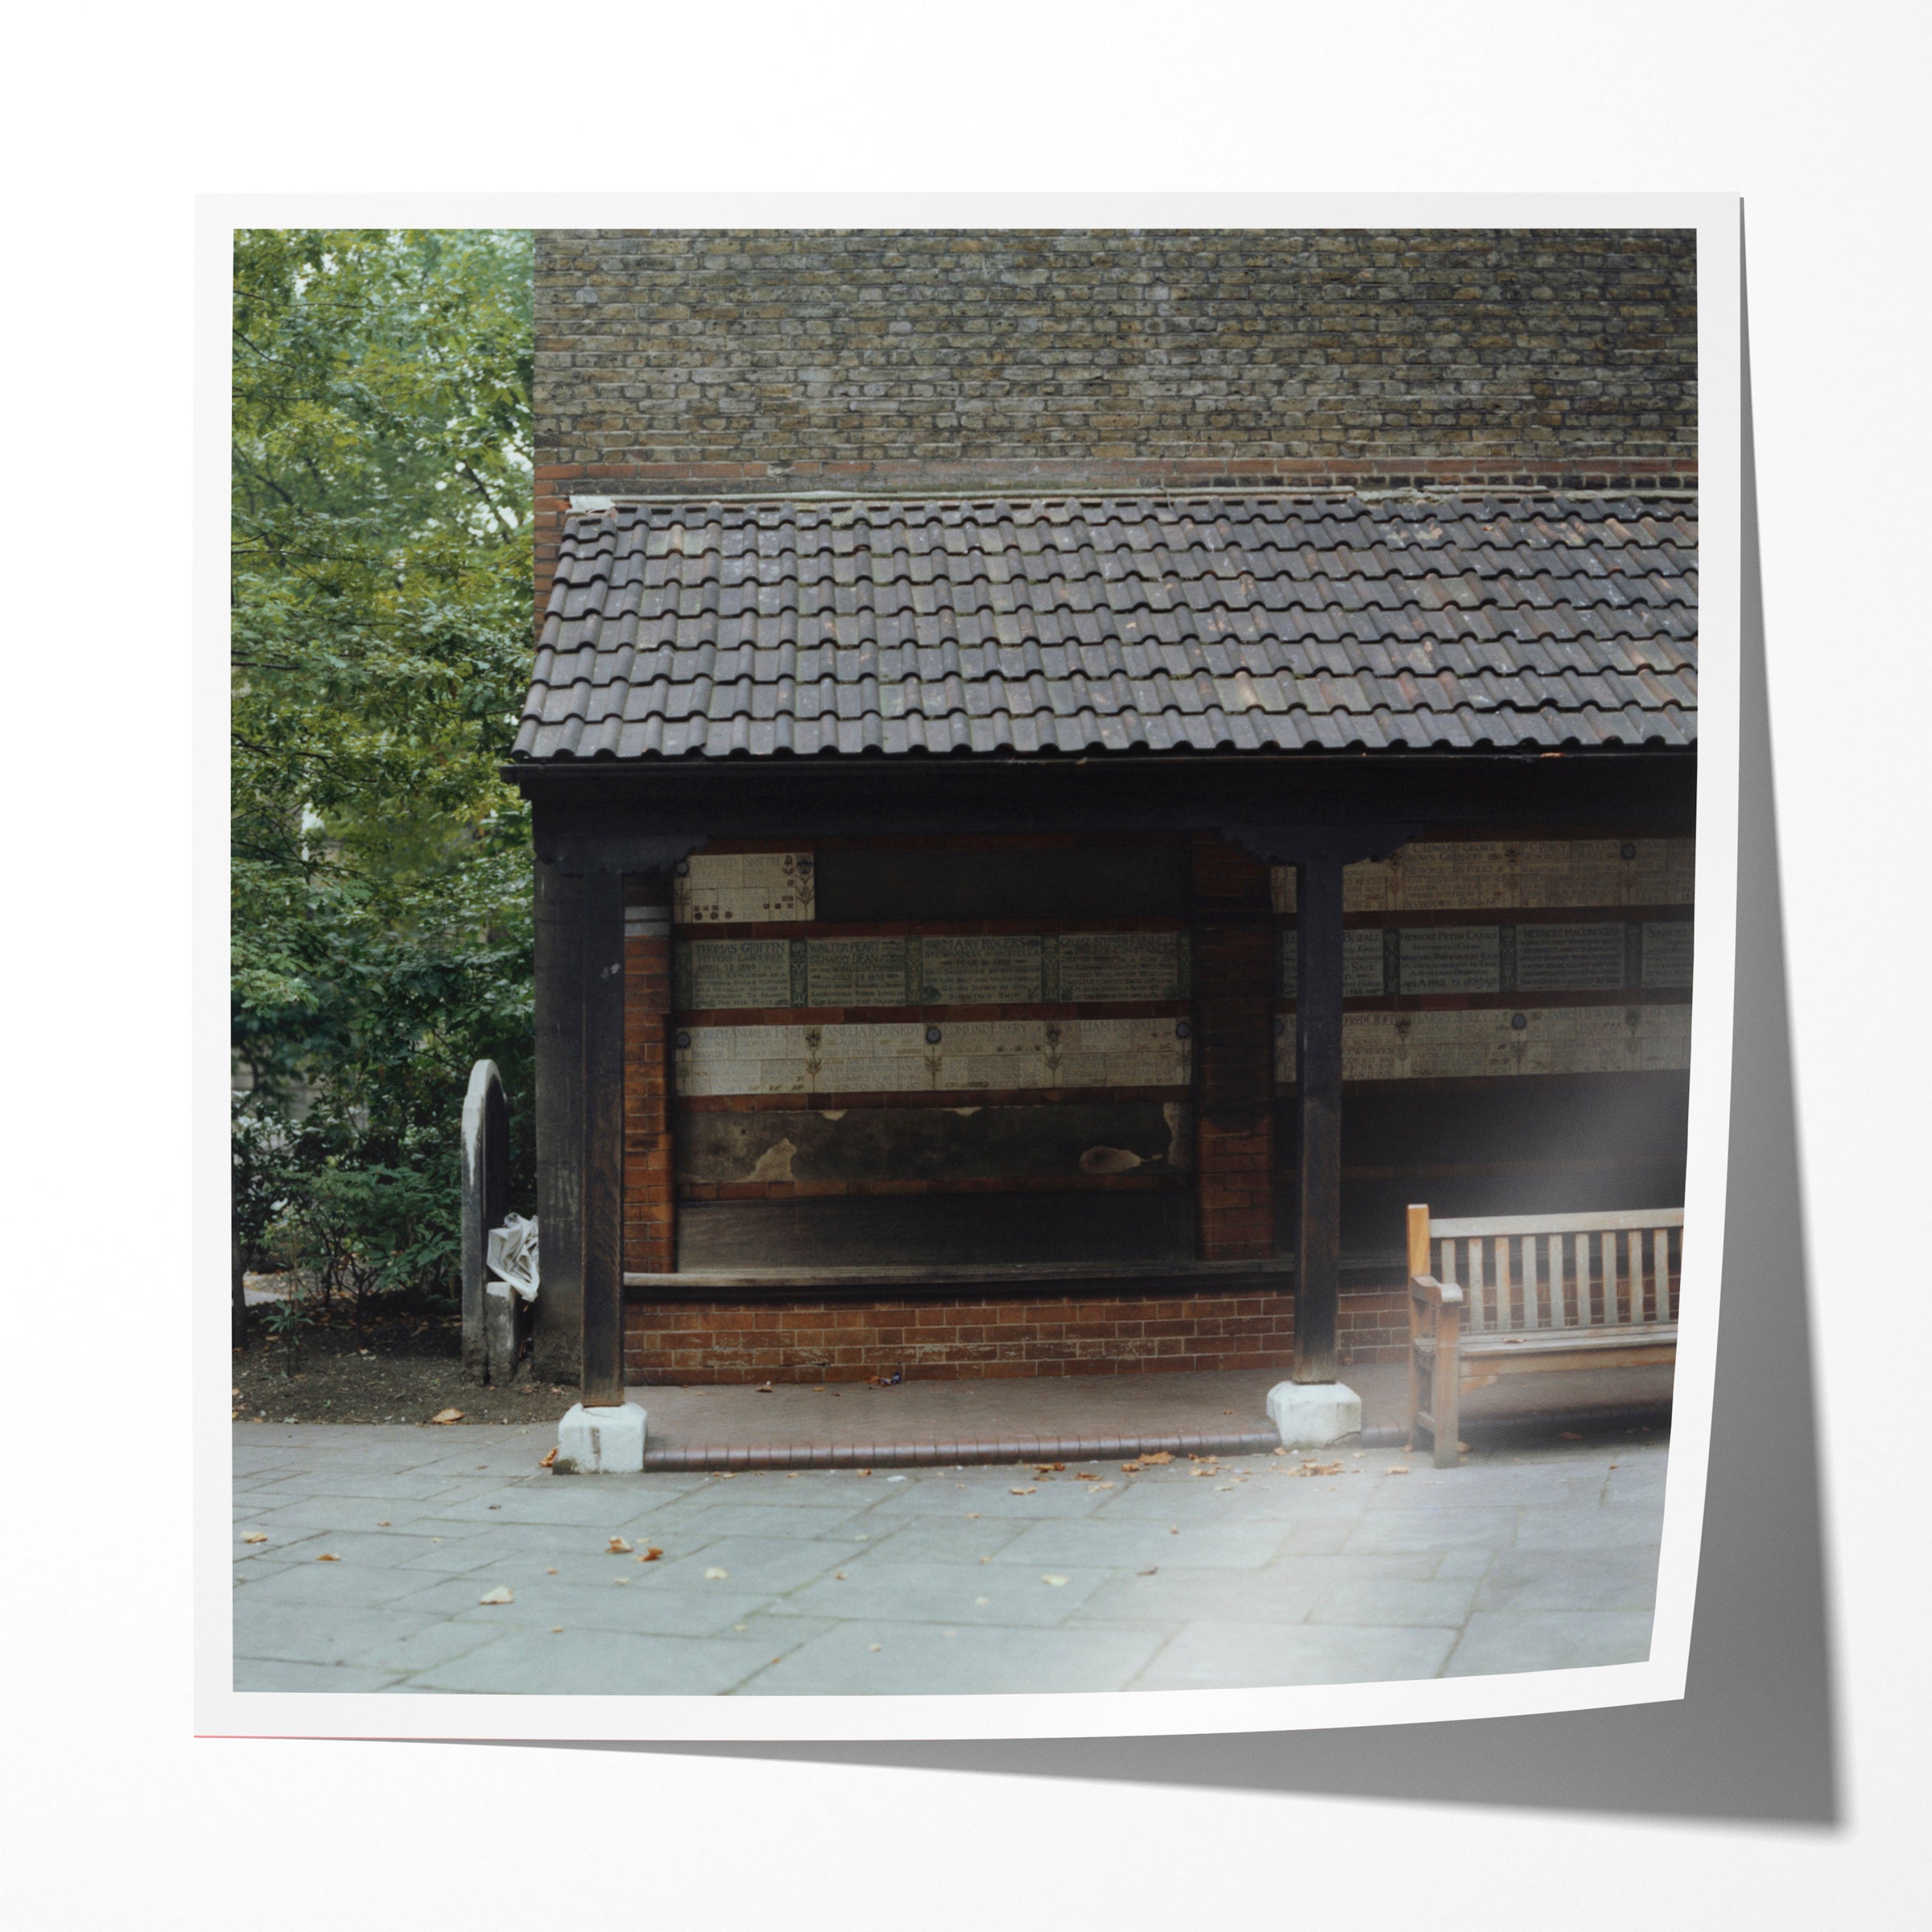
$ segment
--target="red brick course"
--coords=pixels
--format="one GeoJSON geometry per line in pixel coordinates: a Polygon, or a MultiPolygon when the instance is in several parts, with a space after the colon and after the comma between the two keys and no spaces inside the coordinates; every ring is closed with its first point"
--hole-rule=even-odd
{"type": "MultiPolygon", "coordinates": [[[[1287,1371],[1293,1364],[1293,1294],[1206,1293],[1107,1297],[1039,1296],[947,1301],[902,1297],[857,1302],[814,1298],[690,1302],[638,1298],[627,1305],[625,1331],[625,1380],[633,1385],[858,1382],[896,1370],[909,1379],[985,1379],[1249,1368],[1287,1371]]],[[[1402,1359],[1406,1320],[1400,1289],[1378,1286],[1343,1294],[1340,1331],[1342,1364],[1402,1359]]]]}

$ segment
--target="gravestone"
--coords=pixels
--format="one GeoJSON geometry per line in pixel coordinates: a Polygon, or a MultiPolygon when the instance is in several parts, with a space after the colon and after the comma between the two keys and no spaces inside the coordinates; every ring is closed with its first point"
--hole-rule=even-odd
{"type": "Polygon", "coordinates": [[[493,1062],[480,1059],[473,1069],[462,1116],[462,1374],[465,1381],[506,1383],[514,1367],[517,1346],[517,1298],[502,1282],[502,1294],[491,1294],[487,1257],[489,1231],[502,1224],[507,1212],[508,1121],[506,1103],[500,1076],[493,1062]]]}

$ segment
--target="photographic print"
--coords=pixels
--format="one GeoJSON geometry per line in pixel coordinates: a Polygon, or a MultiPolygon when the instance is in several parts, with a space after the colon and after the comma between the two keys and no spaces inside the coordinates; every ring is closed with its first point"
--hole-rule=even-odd
{"type": "Polygon", "coordinates": [[[232,327],[233,1143],[230,1567],[217,1707],[225,1728],[500,1736],[1016,1736],[1382,1722],[1680,1695],[1695,1575],[1722,1228],[1735,803],[1736,257],[1724,198],[1350,207],[1286,200],[1266,220],[1207,197],[1195,221],[961,219],[913,200],[722,222],[593,199],[550,226],[297,229],[211,211],[232,327]]]}

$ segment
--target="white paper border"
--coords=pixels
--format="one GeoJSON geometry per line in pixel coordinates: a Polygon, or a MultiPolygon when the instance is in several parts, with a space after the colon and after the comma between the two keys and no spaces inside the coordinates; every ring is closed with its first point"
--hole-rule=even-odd
{"type": "Polygon", "coordinates": [[[1114,194],[263,195],[200,197],[196,223],[195,605],[195,1270],[196,1729],[200,1735],[465,1739],[851,1740],[1146,1736],[1422,1723],[1598,1707],[1681,1699],[1686,1675],[1707,1468],[1724,1228],[1736,927],[1741,501],[1739,197],[1717,194],[1114,194]],[[577,227],[1013,226],[1496,228],[1693,227],[1698,231],[1699,682],[1697,917],[1683,1290],[1652,1654],[1643,1664],[1402,1682],[1194,1691],[901,1696],[703,1698],[238,1692],[232,1687],[232,1424],[228,1418],[227,648],[229,237],[237,227],[305,225],[577,227]]]}

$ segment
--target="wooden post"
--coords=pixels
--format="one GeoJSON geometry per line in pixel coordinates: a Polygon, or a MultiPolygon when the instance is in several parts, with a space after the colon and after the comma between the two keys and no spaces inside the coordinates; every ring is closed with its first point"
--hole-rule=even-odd
{"type": "Polygon", "coordinates": [[[534,1348],[536,1373],[543,1380],[579,1385],[585,1406],[614,1406],[622,1401],[621,1325],[623,920],[621,880],[616,869],[586,867],[573,871],[539,857],[535,869],[536,1068],[540,1271],[534,1348]]]}
{"type": "Polygon", "coordinates": [[[583,1055],[580,910],[584,879],[539,856],[535,867],[535,1094],[540,1286],[536,1306],[533,1354],[536,1377],[553,1384],[576,1385],[582,1375],[583,1309],[582,1248],[583,1055]]]}
{"type": "Polygon", "coordinates": [[[611,869],[588,873],[582,882],[580,977],[583,1018],[581,1137],[581,1402],[587,1406],[615,1406],[624,1401],[622,1242],[624,1124],[624,912],[621,877],[611,869]]]}
{"type": "Polygon", "coordinates": [[[1294,1381],[1306,1384],[1329,1383],[1335,1379],[1340,1231],[1340,1135],[1343,1009],[1343,865],[1339,857],[1309,859],[1297,865],[1296,940],[1298,965],[1296,1051],[1299,1192],[1296,1259],[1294,1381]]]}

